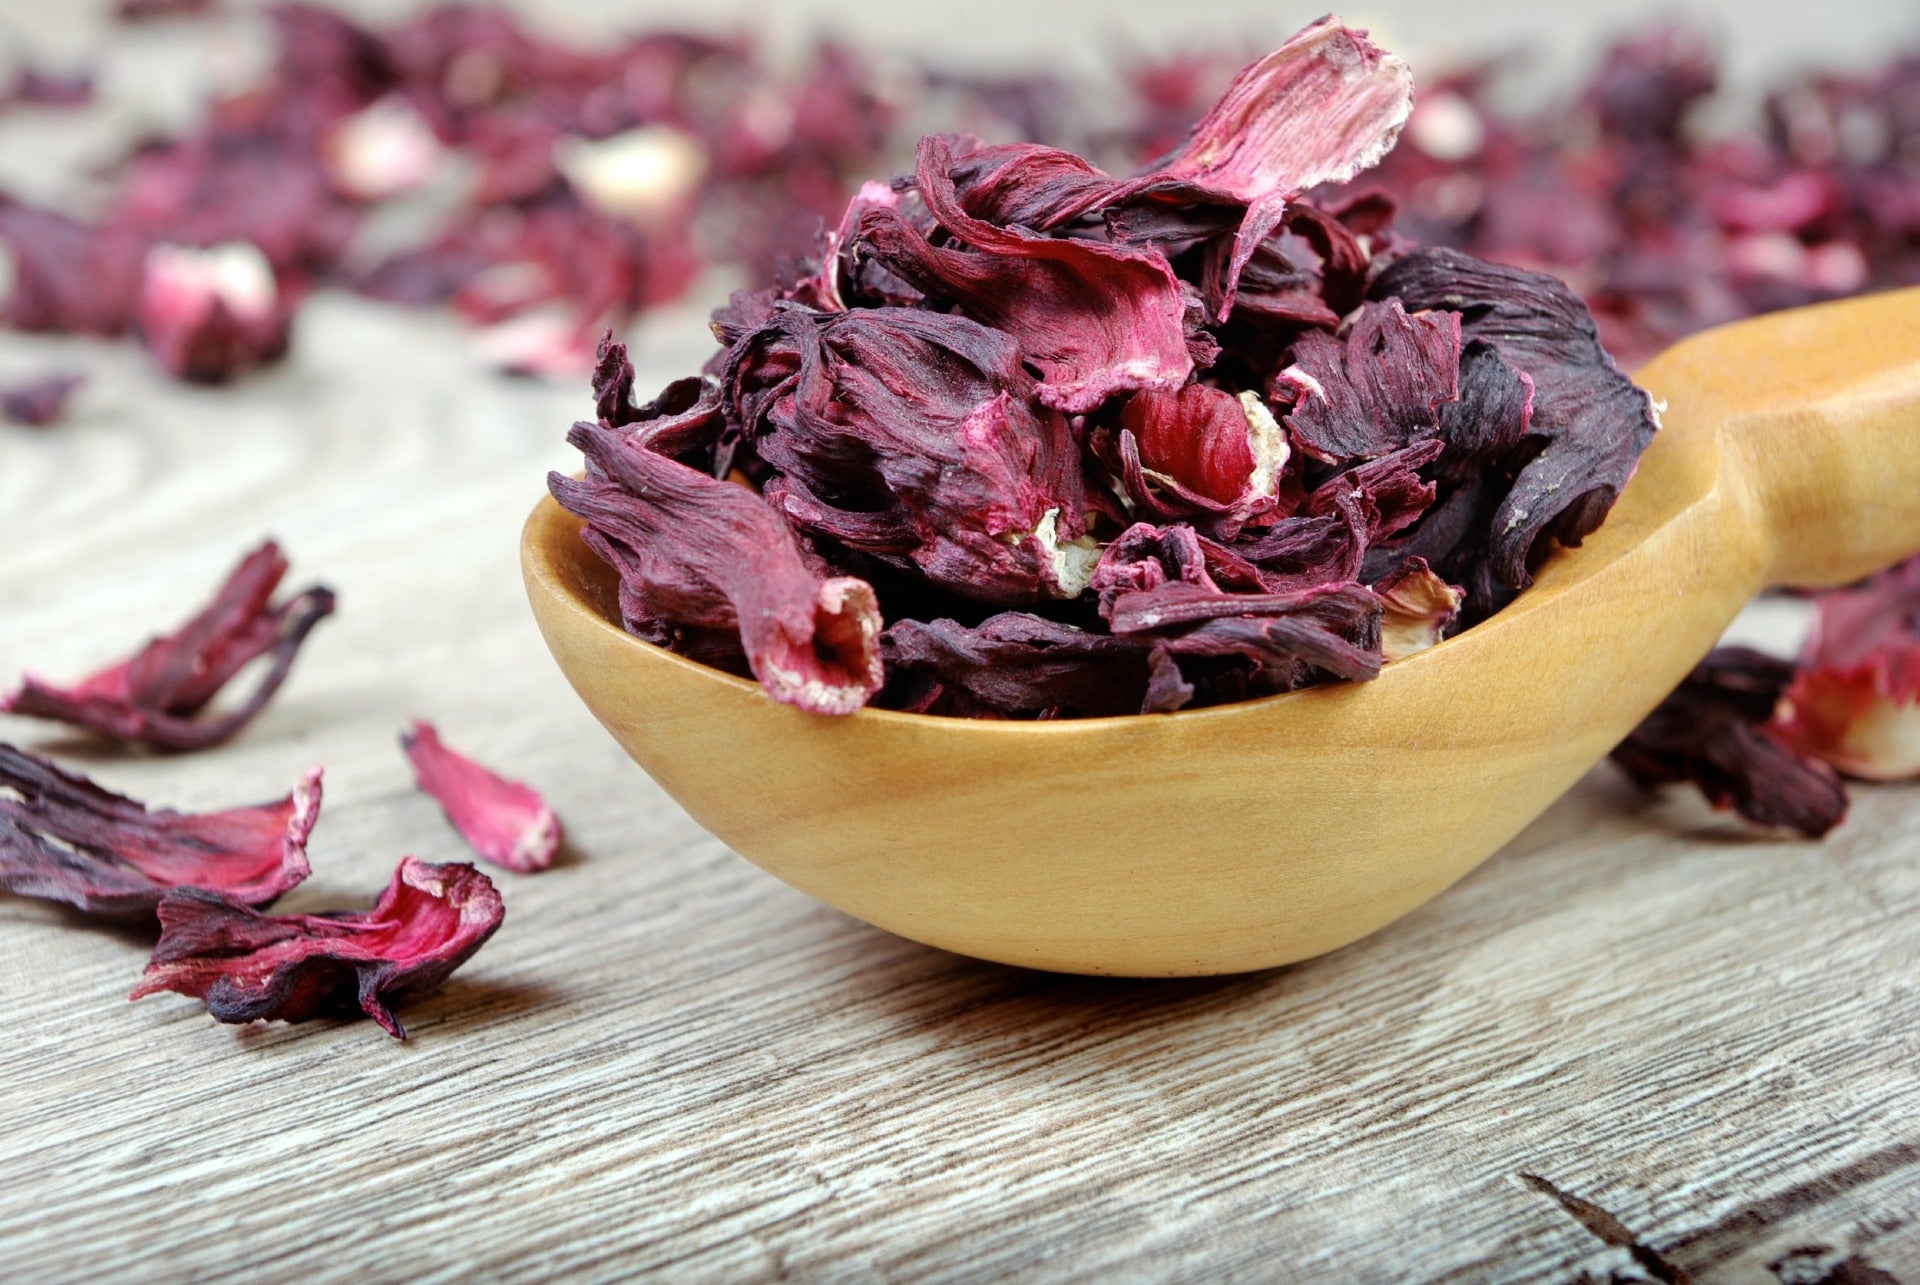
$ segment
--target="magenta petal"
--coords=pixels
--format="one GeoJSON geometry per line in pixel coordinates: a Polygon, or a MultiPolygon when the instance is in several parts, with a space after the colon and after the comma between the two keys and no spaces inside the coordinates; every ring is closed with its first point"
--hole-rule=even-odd
{"type": "Polygon", "coordinates": [[[1543,540],[1575,546],[1602,521],[1656,430],[1657,420],[1650,396],[1622,374],[1600,343],[1593,318],[1581,300],[1553,276],[1490,263],[1448,249],[1427,249],[1402,256],[1372,284],[1374,298],[1396,298],[1409,310],[1445,309],[1462,313],[1461,333],[1467,341],[1484,341],[1509,368],[1530,378],[1532,394],[1525,443],[1539,448],[1522,466],[1494,516],[1490,558],[1497,578],[1517,590],[1531,584],[1530,559],[1543,540]]]}
{"type": "Polygon", "coordinates": [[[359,1008],[396,1039],[406,1036],[392,1009],[401,1001],[437,988],[494,933],[505,912],[498,892],[484,874],[465,864],[432,865],[408,856],[371,911],[311,915],[266,915],[213,893],[190,889],[172,892],[159,903],[162,934],[132,1000],[167,990],[202,999],[213,1018],[230,1024],[272,1019],[295,1022],[359,1008]]]}
{"type": "Polygon", "coordinates": [[[0,742],[0,886],[16,894],[66,902],[90,914],[119,915],[151,911],[169,889],[200,888],[248,906],[264,906],[306,878],[309,868],[304,848],[321,806],[321,771],[313,768],[288,797],[275,803],[200,815],[150,809],[11,746],[0,742]]]}
{"type": "MultiPolygon", "coordinates": [[[[678,629],[736,631],[749,668],[772,698],[818,713],[848,714],[864,705],[881,686],[880,615],[873,588],[858,577],[823,577],[810,568],[781,516],[751,489],[679,462],[678,455],[712,454],[717,421],[710,398],[676,414],[667,414],[626,427],[578,422],[568,439],[587,456],[586,479],[550,474],[549,486],[558,502],[584,520],[583,540],[620,573],[622,614],[629,629],[656,642],[669,642],[678,629]]],[[[608,390],[599,400],[615,404],[620,394],[608,390]]]]}
{"type": "Polygon", "coordinates": [[[1086,507],[1078,453],[1065,416],[1032,403],[1033,383],[1012,340],[964,317],[899,308],[861,309],[825,317],[783,307],[735,349],[723,370],[722,393],[740,412],[753,449],[776,474],[765,485],[765,497],[798,528],[904,569],[915,568],[930,582],[979,600],[1011,604],[1078,595],[1094,555],[1081,518],[1086,507]]]}
{"type": "Polygon", "coordinates": [[[476,853],[490,862],[522,874],[547,869],[559,849],[561,833],[556,816],[541,796],[527,785],[506,779],[444,745],[432,725],[417,719],[401,739],[402,748],[414,768],[417,786],[440,803],[450,821],[476,853]]]}
{"type": "Polygon", "coordinates": [[[935,246],[894,209],[871,208],[861,220],[861,242],[891,271],[928,295],[951,301],[969,317],[1012,336],[1043,377],[1036,394],[1043,403],[1072,413],[1089,411],[1115,392],[1152,388],[1172,390],[1184,384],[1194,365],[1188,349],[1188,299],[1160,251],[1038,236],[1000,227],[968,215],[957,199],[949,172],[953,160],[946,140],[931,135],[920,142],[917,171],[920,194],[939,224],[971,249],[935,246]]]}
{"type": "Polygon", "coordinates": [[[1148,651],[1138,644],[1020,612],[1004,612],[971,627],[949,619],[929,621],[901,620],[882,635],[888,669],[926,674],[966,694],[990,710],[1011,714],[1065,709],[1081,715],[1127,714],[1139,711],[1148,681],[1148,651]]]}
{"type": "Polygon", "coordinates": [[[334,609],[332,591],[316,586],[275,605],[270,600],[289,565],[276,544],[269,540],[242,560],[208,606],[172,634],[155,638],[135,655],[62,689],[28,675],[15,690],[0,697],[0,712],[65,722],[117,740],[163,750],[192,750],[217,744],[233,736],[260,711],[285,679],[308,632],[334,609]],[[270,667],[249,696],[231,712],[198,717],[240,669],[264,655],[270,667]]]}
{"type": "Polygon", "coordinates": [[[1300,31],[1279,48],[1244,69],[1175,151],[1154,165],[1124,196],[1164,187],[1231,199],[1246,207],[1221,289],[1218,319],[1225,320],[1232,309],[1239,275],[1257,248],[1282,223],[1289,200],[1320,184],[1344,182],[1377,163],[1393,144],[1412,109],[1413,79],[1406,64],[1331,16],[1300,31]]]}

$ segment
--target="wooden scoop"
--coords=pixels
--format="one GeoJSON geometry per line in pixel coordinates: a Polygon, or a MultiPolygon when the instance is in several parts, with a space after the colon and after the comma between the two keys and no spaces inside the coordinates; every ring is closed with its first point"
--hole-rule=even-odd
{"type": "Polygon", "coordinates": [[[1147,976],[1214,974],[1271,967],[1333,950],[1380,928],[1442,891],[1510,839],[1611,750],[1690,670],[1749,599],[1766,586],[1842,584],[1920,550],[1920,289],[1767,316],[1703,333],[1671,349],[1636,376],[1665,405],[1664,425],[1606,524],[1580,548],[1552,556],[1533,587],[1490,621],[1385,670],[1379,678],[1192,712],[1043,723],[975,721],[867,710],[843,719],[809,715],[771,701],[755,686],[634,639],[616,625],[614,576],[577,539],[578,521],[544,499],[524,529],[523,565],[532,607],[549,646],[577,693],[626,750],[705,827],[774,876],[858,918],[921,942],[986,959],[1067,972],[1147,976]]]}

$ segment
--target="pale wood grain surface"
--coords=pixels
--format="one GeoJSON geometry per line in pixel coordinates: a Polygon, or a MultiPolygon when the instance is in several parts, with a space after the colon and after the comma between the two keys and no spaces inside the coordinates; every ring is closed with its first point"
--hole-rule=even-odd
{"type": "MultiPolygon", "coordinates": [[[[366,1023],[227,1029],[178,996],[125,1002],[148,945],[39,903],[0,899],[0,1275],[10,1279],[594,1279],[650,1270],[678,1279],[1214,1278],[1264,1280],[1813,1280],[1849,1254],[1910,1282],[1920,1271],[1920,790],[1860,789],[1851,820],[1824,845],[1753,838],[1685,796],[1649,802],[1604,766],[1463,884],[1378,936],[1292,969],[1209,982],[1123,983],[1060,978],[971,962],[887,937],[789,891],[707,838],[626,759],[569,693],[533,631],[514,568],[516,528],[585,396],[486,376],[453,323],[325,297],[304,314],[292,365],[226,392],[169,387],[128,347],[0,338],[0,378],[77,358],[95,375],[72,423],[44,435],[0,427],[0,682],[25,667],[68,678],[175,618],[265,532],[342,596],[277,702],[237,743],[187,759],[118,757],[36,725],[0,719],[0,733],[156,803],[209,808],[277,796],[312,762],[328,767],[312,880],[282,904],[305,910],[370,901],[401,854],[460,860],[460,842],[410,780],[394,740],[409,716],[434,718],[450,741],[547,790],[569,828],[570,856],[537,877],[500,876],[509,909],[503,930],[441,993],[405,1011],[413,1039],[398,1045],[366,1023]]],[[[705,332],[695,307],[650,320],[636,345],[649,378],[664,380],[704,356],[705,332]]],[[[1286,788],[1251,787],[1284,824],[1286,788]]]]}

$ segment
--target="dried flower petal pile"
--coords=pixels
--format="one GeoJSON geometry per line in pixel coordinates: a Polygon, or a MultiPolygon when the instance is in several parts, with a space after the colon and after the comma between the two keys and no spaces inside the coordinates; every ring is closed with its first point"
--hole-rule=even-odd
{"type": "Polygon", "coordinates": [[[1601,521],[1655,430],[1651,405],[1602,350],[1584,305],[1555,279],[1441,250],[1418,251],[1389,231],[1391,208],[1374,198],[1302,194],[1352,176],[1389,149],[1409,114],[1413,83],[1401,61],[1329,18],[1244,70],[1181,146],[1136,176],[1116,179],[1077,156],[1032,144],[988,146],[966,135],[923,138],[912,174],[861,189],[815,261],[784,286],[740,293],[714,317],[725,351],[645,407],[632,403],[632,369],[620,345],[603,344],[594,385],[597,415],[569,437],[588,457],[585,479],[551,478],[556,498],[585,521],[583,539],[619,573],[622,622],[645,639],[757,679],[773,698],[822,714],[869,704],[956,716],[1049,717],[1169,710],[1241,699],[1329,679],[1358,679],[1492,613],[1531,582],[1531,569],[1554,545],[1575,545],[1601,521]]]}

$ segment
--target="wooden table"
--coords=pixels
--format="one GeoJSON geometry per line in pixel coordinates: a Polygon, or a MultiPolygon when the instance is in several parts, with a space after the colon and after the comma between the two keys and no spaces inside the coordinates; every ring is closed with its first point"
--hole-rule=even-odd
{"type": "MultiPolygon", "coordinates": [[[[809,902],[708,839],[618,751],[560,681],[528,618],[516,575],[515,536],[586,395],[487,375],[454,322],[325,296],[304,312],[292,363],[225,392],[167,385],[132,347],[0,337],[0,378],[76,361],[92,373],[73,422],[42,434],[0,426],[0,675],[76,676],[178,618],[250,543],[269,532],[341,596],[276,703],[237,743],[184,759],[122,757],[36,724],[0,719],[0,733],[154,803],[204,809],[277,797],[313,762],[328,768],[313,879],[281,904],[305,910],[366,904],[402,854],[462,860],[460,842],[411,782],[394,740],[408,717],[433,718],[452,742],[546,789],[569,827],[569,855],[538,877],[499,876],[510,912],[497,938],[439,994],[406,1010],[407,1044],[362,1023],[223,1028],[179,996],[125,1003],[150,943],[37,902],[0,898],[0,1274],[9,1279],[607,1278],[649,1269],[677,1279],[1226,1278],[1324,1281],[1610,1279],[1851,1282],[1920,1279],[1920,792],[1863,788],[1849,822],[1823,845],[1753,837],[1687,795],[1649,801],[1605,766],[1457,889],[1386,931],[1333,956],[1272,973],[1199,982],[1132,983],[1047,976],[973,962],[901,941],[809,902]]],[[[652,318],[635,336],[645,383],[690,370],[706,353],[699,306],[652,318]]]]}

